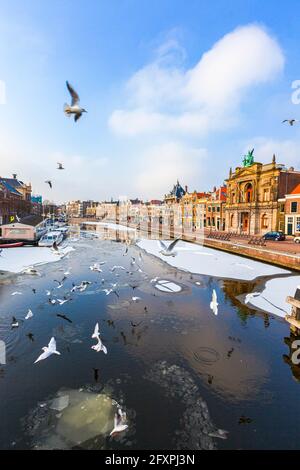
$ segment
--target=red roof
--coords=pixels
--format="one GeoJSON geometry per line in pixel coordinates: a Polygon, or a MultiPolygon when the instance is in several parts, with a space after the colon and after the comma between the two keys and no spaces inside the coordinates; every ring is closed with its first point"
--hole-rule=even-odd
{"type": "Polygon", "coordinates": [[[300,182],[293,190],[290,194],[300,194],[300,182]]]}

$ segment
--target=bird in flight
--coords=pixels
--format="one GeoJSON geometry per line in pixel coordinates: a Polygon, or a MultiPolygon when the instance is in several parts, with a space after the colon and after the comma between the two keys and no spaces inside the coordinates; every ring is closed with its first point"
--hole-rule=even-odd
{"type": "Polygon", "coordinates": [[[176,256],[177,253],[174,250],[175,245],[180,241],[180,238],[179,238],[175,240],[168,246],[160,240],[158,242],[161,248],[160,253],[165,256],[176,256]]]}
{"type": "Polygon", "coordinates": [[[106,353],[107,355],[107,349],[103,343],[102,342],[100,338],[99,324],[97,323],[96,323],[94,331],[92,335],[92,338],[94,338],[97,340],[97,344],[92,346],[91,348],[95,350],[97,352],[103,351],[105,355],[106,353]]]}
{"type": "Polygon", "coordinates": [[[58,162],[57,161],[58,168],[56,169],[60,170],[64,170],[66,168],[64,168],[62,163],[58,162]]]}
{"type": "Polygon", "coordinates": [[[215,289],[213,289],[212,295],[212,299],[210,303],[210,307],[214,314],[217,315],[218,315],[218,305],[219,305],[217,301],[217,295],[215,289]]]}
{"type": "Polygon", "coordinates": [[[292,126],[297,122],[299,121],[295,119],[286,119],[281,122],[283,123],[287,123],[291,126],[292,126]]]}
{"type": "Polygon", "coordinates": [[[79,96],[72,86],[70,85],[68,81],[66,81],[66,85],[70,94],[72,99],[71,101],[71,105],[66,104],[64,105],[64,109],[65,115],[70,117],[71,114],[74,114],[74,120],[75,122],[81,117],[82,113],[87,112],[86,110],[79,105],[80,100],[79,96]]]}
{"type": "Polygon", "coordinates": [[[122,432],[128,428],[128,426],[126,423],[126,413],[122,411],[122,410],[118,405],[117,413],[115,413],[114,420],[114,427],[110,434],[110,436],[113,436],[121,432],[122,432]]]}
{"type": "Polygon", "coordinates": [[[43,352],[36,360],[34,363],[36,363],[47,358],[52,354],[61,355],[61,353],[56,350],[56,341],[54,337],[52,337],[48,345],[48,347],[44,347],[42,348],[43,352]]]}
{"type": "Polygon", "coordinates": [[[52,182],[50,180],[46,180],[45,183],[50,185],[49,186],[52,190],[52,182]]]}

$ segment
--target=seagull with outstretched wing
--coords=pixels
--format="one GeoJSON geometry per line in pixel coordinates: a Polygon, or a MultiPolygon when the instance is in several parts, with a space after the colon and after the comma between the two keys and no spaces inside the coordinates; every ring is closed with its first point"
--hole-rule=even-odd
{"type": "Polygon", "coordinates": [[[82,113],[87,112],[86,110],[79,105],[80,100],[79,96],[72,86],[70,84],[67,80],[66,85],[69,92],[71,96],[71,105],[66,104],[64,105],[64,109],[65,115],[66,115],[70,117],[72,113],[74,116],[74,120],[75,122],[81,117],[82,113]]]}
{"type": "Polygon", "coordinates": [[[102,342],[100,338],[99,324],[97,323],[96,323],[92,337],[93,338],[97,339],[97,344],[90,347],[97,352],[103,351],[105,355],[106,353],[107,355],[107,349],[103,343],[102,342]]]}
{"type": "Polygon", "coordinates": [[[170,245],[168,246],[163,242],[160,240],[158,240],[160,247],[161,248],[160,253],[165,256],[176,256],[177,253],[174,250],[174,249],[176,245],[180,240],[180,238],[177,238],[177,239],[170,243],[170,245]]]}
{"type": "Polygon", "coordinates": [[[128,426],[126,423],[126,413],[122,411],[122,410],[118,405],[118,409],[116,414],[115,412],[114,421],[114,427],[110,434],[110,436],[114,436],[114,435],[119,433],[122,432],[128,428],[128,426]]]}
{"type": "Polygon", "coordinates": [[[298,120],[294,119],[286,119],[281,122],[283,123],[287,123],[291,126],[293,126],[296,122],[300,122],[298,120]]]}
{"type": "Polygon", "coordinates": [[[62,354],[56,349],[56,341],[54,337],[52,337],[48,345],[48,347],[44,347],[42,348],[43,352],[36,360],[34,363],[36,363],[42,360],[44,360],[53,354],[60,355],[62,354]]]}

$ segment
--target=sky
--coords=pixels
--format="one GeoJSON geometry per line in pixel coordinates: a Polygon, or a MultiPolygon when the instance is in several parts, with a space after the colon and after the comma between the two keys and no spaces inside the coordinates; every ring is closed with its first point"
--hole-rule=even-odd
{"type": "Polygon", "coordinates": [[[240,167],[244,153],[254,147],[255,161],[270,162],[275,152],[277,162],[300,169],[300,123],[292,127],[281,123],[286,118],[300,118],[300,12],[297,0],[278,2],[267,0],[219,0],[215,2],[202,0],[55,0],[48,2],[37,0],[0,0],[0,176],[9,176],[15,172],[21,180],[32,183],[34,193],[59,203],[76,199],[108,200],[122,196],[146,199],[161,198],[170,191],[177,179],[190,190],[208,191],[224,182],[231,168],[240,167]],[[63,114],[63,107],[70,99],[65,83],[67,79],[72,84],[80,96],[82,106],[88,110],[77,123],[63,114]],[[56,162],[63,162],[65,171],[56,170],[56,162]],[[49,179],[54,183],[52,191],[44,181],[49,179]]]}

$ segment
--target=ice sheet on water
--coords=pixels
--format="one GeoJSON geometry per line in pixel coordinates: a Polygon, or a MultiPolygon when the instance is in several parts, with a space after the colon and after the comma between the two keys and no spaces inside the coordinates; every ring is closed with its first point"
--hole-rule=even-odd
{"type": "MultiPolygon", "coordinates": [[[[250,259],[246,259],[240,256],[205,247],[188,242],[180,241],[177,245],[175,250],[178,254],[173,257],[167,257],[161,254],[159,245],[157,240],[140,240],[137,245],[149,253],[159,258],[174,267],[194,273],[225,278],[231,279],[248,280],[252,280],[260,276],[276,275],[289,273],[289,271],[257,261],[250,259]]],[[[166,245],[170,242],[165,241],[166,245]]]]}
{"type": "Polygon", "coordinates": [[[172,293],[177,293],[181,291],[182,289],[183,288],[179,285],[171,281],[165,280],[161,279],[163,280],[159,280],[155,285],[155,288],[163,292],[172,293]]]}
{"type": "Polygon", "coordinates": [[[48,248],[42,247],[28,247],[24,247],[5,249],[3,251],[0,258],[0,271],[6,271],[15,273],[19,273],[23,271],[27,267],[40,265],[59,261],[66,256],[71,252],[74,251],[74,248],[70,246],[66,246],[59,249],[59,252],[55,252],[54,250],[48,248]]]}
{"type": "Polygon", "coordinates": [[[286,277],[281,277],[272,279],[266,282],[264,289],[257,295],[249,296],[248,304],[265,311],[269,313],[277,315],[281,317],[285,317],[285,315],[290,313],[290,306],[286,302],[286,296],[294,296],[296,289],[300,284],[300,276],[288,276],[286,277]]]}

